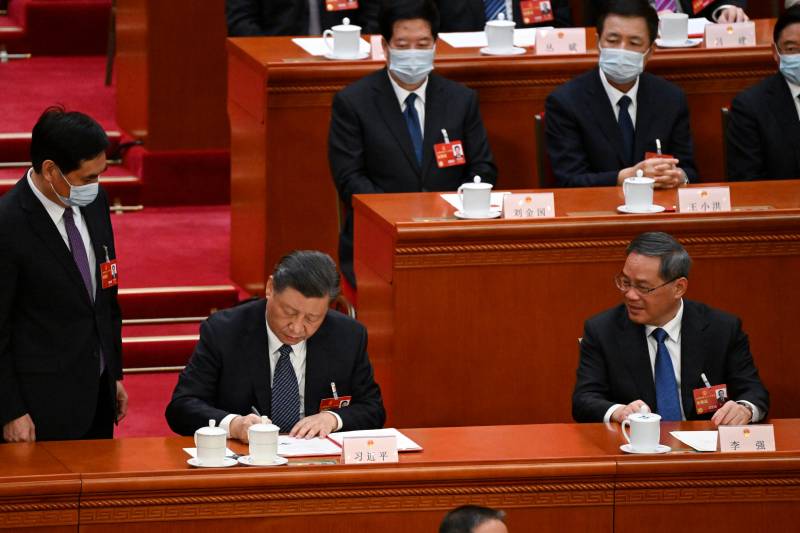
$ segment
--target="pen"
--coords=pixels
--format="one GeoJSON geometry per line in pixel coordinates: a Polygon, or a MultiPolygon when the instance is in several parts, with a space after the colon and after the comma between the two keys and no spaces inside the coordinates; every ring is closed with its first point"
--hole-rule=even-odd
{"type": "Polygon", "coordinates": [[[251,405],[251,412],[256,415],[260,417],[262,416],[258,410],[255,406],[251,405]]]}
{"type": "Polygon", "coordinates": [[[334,400],[338,400],[338,395],[336,387],[335,382],[331,382],[331,387],[333,395],[334,400]]]}
{"type": "Polygon", "coordinates": [[[700,374],[701,378],[706,388],[711,388],[710,382],[708,380],[705,374],[703,373],[700,374]]]}
{"type": "Polygon", "coordinates": [[[661,142],[659,138],[655,139],[656,149],[658,155],[662,155],[662,151],[661,142]]]}
{"type": "Polygon", "coordinates": [[[443,135],[444,142],[445,144],[449,144],[450,142],[450,140],[447,132],[446,129],[442,129],[441,131],[443,135]]]}

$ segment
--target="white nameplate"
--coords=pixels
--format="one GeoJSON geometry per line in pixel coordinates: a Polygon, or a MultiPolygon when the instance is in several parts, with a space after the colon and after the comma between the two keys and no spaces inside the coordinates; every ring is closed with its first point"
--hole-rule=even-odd
{"type": "Polygon", "coordinates": [[[753,452],[776,451],[773,425],[769,424],[762,425],[726,426],[719,426],[719,443],[721,452],[753,452]]]}
{"type": "Polygon", "coordinates": [[[722,187],[692,188],[682,188],[678,189],[678,211],[682,213],[698,213],[727,212],[731,211],[730,188],[726,186],[722,187]]]}
{"type": "Polygon", "coordinates": [[[550,193],[509,194],[504,197],[503,206],[504,218],[509,219],[550,218],[555,217],[554,195],[551,191],[550,193]]]}
{"type": "Polygon", "coordinates": [[[342,448],[342,455],[344,464],[367,464],[398,463],[399,459],[397,445],[397,438],[394,436],[376,436],[372,437],[347,437],[343,439],[342,448]]]}
{"type": "Polygon", "coordinates": [[[536,32],[535,55],[586,54],[586,33],[584,28],[556,28],[556,29],[545,31],[536,32]]]}
{"type": "Polygon", "coordinates": [[[755,23],[752,20],[747,22],[733,23],[711,24],[705,25],[705,48],[751,47],[756,45],[755,23]]]}

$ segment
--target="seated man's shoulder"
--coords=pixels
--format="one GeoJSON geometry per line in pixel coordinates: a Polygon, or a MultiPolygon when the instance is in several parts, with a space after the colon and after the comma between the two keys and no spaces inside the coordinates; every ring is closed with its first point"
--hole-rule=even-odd
{"type": "Polygon", "coordinates": [[[620,304],[596,314],[586,320],[586,326],[599,330],[603,330],[615,325],[622,318],[626,317],[626,312],[624,304],[620,304]]]}
{"type": "Polygon", "coordinates": [[[599,74],[597,69],[591,69],[575,77],[555,88],[548,97],[553,97],[563,99],[574,102],[579,98],[585,98],[588,85],[595,82],[599,83],[599,74]]]}
{"type": "Polygon", "coordinates": [[[743,90],[736,95],[733,101],[733,105],[761,106],[771,103],[767,98],[767,93],[785,83],[784,78],[779,74],[767,77],[754,85],[743,90]]]}
{"type": "Polygon", "coordinates": [[[265,320],[266,301],[262,298],[251,298],[253,299],[245,300],[232,307],[215,312],[207,319],[206,323],[210,326],[217,328],[226,328],[247,325],[253,320],[265,320]]]}
{"type": "Polygon", "coordinates": [[[326,317],[323,326],[327,331],[334,331],[338,334],[343,335],[356,335],[360,336],[366,329],[364,325],[343,313],[333,309],[329,309],[326,314],[326,317]]]}
{"type": "Polygon", "coordinates": [[[670,81],[660,76],[646,72],[644,72],[640,78],[640,84],[645,84],[659,92],[659,99],[668,98],[674,98],[685,99],[685,94],[682,88],[670,81]]]}
{"type": "MultiPolygon", "coordinates": [[[[711,307],[704,303],[685,299],[684,304],[687,310],[704,319],[712,326],[717,326],[730,327],[734,326],[740,322],[739,317],[729,312],[711,307]]],[[[684,317],[686,312],[685,310],[684,317]]]]}
{"type": "Polygon", "coordinates": [[[374,87],[379,86],[384,83],[389,84],[387,69],[379,69],[351,83],[343,88],[338,94],[340,97],[351,98],[357,98],[364,94],[364,92],[374,87]]]}
{"type": "Polygon", "coordinates": [[[475,93],[473,89],[471,89],[462,83],[450,79],[435,73],[430,74],[429,83],[440,87],[445,91],[452,95],[461,96],[470,96],[475,93]]]}

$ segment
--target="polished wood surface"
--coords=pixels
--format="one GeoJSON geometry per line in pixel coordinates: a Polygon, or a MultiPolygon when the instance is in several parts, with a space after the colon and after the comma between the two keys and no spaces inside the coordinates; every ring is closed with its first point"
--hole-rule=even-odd
{"type": "MultiPolygon", "coordinates": [[[[619,448],[624,441],[617,424],[564,424],[408,429],[403,431],[425,449],[421,452],[401,453],[399,464],[367,466],[307,464],[321,459],[292,458],[288,467],[192,469],[182,448],[192,446],[192,439],[183,437],[0,445],[0,459],[15,458],[15,480],[23,480],[30,500],[43,502],[34,514],[45,514],[46,502],[41,495],[52,493],[53,480],[68,474],[79,480],[72,500],[80,522],[73,521],[71,530],[92,531],[215,531],[221,528],[262,531],[382,531],[387,532],[434,531],[445,512],[465,502],[505,509],[510,531],[560,532],[566,531],[621,532],[646,530],[660,532],[706,532],[709,524],[737,531],[735,519],[757,531],[796,524],[800,515],[800,420],[773,420],[778,452],[746,454],[695,453],[669,435],[672,429],[713,429],[709,422],[663,423],[661,442],[674,448],[668,455],[624,455],[619,448]]],[[[0,478],[0,510],[16,504],[5,475],[0,478]]],[[[238,453],[247,453],[244,445],[229,440],[229,446],[238,453]]],[[[0,525],[14,529],[8,520],[0,525]]]]}
{"type": "MultiPolygon", "coordinates": [[[[571,420],[571,397],[578,360],[578,343],[586,319],[622,301],[612,279],[623,267],[627,243],[641,231],[667,231],[683,242],[693,259],[687,297],[741,316],[761,377],[771,394],[771,416],[800,417],[800,401],[794,377],[800,374],[800,361],[793,353],[800,279],[791,273],[800,270],[800,181],[730,183],[734,212],[715,214],[620,215],[614,209],[624,203],[620,188],[568,189],[554,190],[557,218],[538,220],[457,220],[453,208],[436,193],[356,196],[355,205],[355,266],[359,284],[359,319],[369,328],[369,353],[383,391],[390,426],[431,426],[566,422],[571,420]]],[[[676,191],[656,191],[655,203],[670,207],[676,203],[676,191]]]]}
{"type": "MultiPolygon", "coordinates": [[[[327,162],[327,141],[331,102],[335,92],[384,65],[379,61],[333,62],[310,56],[286,37],[268,38],[236,38],[228,40],[229,82],[228,110],[231,122],[232,187],[232,277],[237,283],[256,294],[263,290],[266,274],[283,254],[292,249],[320,249],[337,256],[337,200],[327,162]]],[[[454,49],[441,40],[437,44],[436,72],[477,90],[490,143],[499,168],[499,186],[507,188],[536,188],[541,183],[535,169],[534,115],[543,111],[545,97],[555,88],[597,64],[595,29],[587,29],[589,53],[572,57],[535,57],[531,52],[510,58],[481,56],[475,48],[454,49]]],[[[720,180],[723,176],[720,108],[729,105],[736,93],[777,71],[770,48],[772,20],[758,20],[756,48],[656,50],[646,69],[679,85],[687,93],[699,173],[704,180],[720,180]]]]}

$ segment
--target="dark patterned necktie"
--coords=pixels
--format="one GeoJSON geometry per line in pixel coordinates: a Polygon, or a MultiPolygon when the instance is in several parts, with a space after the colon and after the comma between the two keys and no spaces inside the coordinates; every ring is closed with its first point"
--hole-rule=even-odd
{"type": "Polygon", "coordinates": [[[290,357],[292,350],[291,346],[284,344],[279,349],[280,356],[275,367],[272,389],[271,410],[271,417],[272,423],[280,427],[280,433],[288,433],[299,420],[300,405],[298,381],[290,357]]]}
{"type": "Polygon", "coordinates": [[[658,328],[650,334],[657,340],[657,348],[655,366],[655,383],[657,402],[657,411],[664,421],[678,421],[682,420],[677,381],[675,377],[674,369],[669,352],[665,344],[667,334],[665,330],[658,328]]]}
{"type": "Polygon", "coordinates": [[[405,100],[406,108],[403,114],[404,114],[417,161],[421,164],[422,158],[422,136],[419,116],[414,104],[418,95],[414,93],[410,93],[405,100]]]}
{"type": "Polygon", "coordinates": [[[622,136],[623,148],[623,152],[625,156],[625,166],[631,166],[635,164],[634,157],[634,153],[635,131],[631,116],[629,112],[629,106],[632,101],[629,96],[625,95],[618,100],[619,110],[618,122],[622,136]]]}

